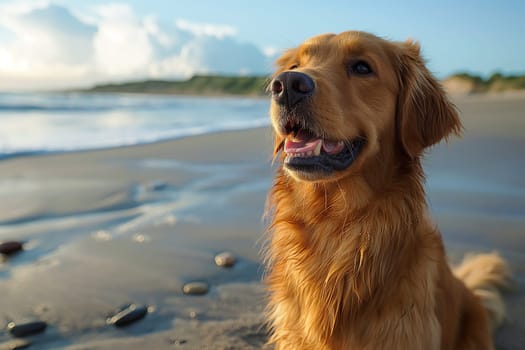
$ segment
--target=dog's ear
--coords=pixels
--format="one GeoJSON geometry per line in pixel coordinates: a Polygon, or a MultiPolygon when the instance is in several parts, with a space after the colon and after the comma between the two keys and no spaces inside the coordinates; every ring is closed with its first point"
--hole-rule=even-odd
{"type": "Polygon", "coordinates": [[[461,134],[462,126],[455,107],[449,100],[440,84],[427,69],[420,53],[420,48],[418,43],[409,40],[400,44],[401,52],[399,61],[400,65],[399,73],[400,91],[398,98],[397,117],[397,126],[401,144],[409,156],[413,158],[421,154],[424,149],[438,142],[452,133],[459,136],[461,134]]]}

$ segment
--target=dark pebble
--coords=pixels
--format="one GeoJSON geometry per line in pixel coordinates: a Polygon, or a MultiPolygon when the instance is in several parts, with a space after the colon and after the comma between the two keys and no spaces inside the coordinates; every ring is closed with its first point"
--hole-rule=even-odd
{"type": "Polygon", "coordinates": [[[21,242],[15,241],[6,241],[8,242],[4,242],[0,243],[0,254],[6,255],[10,255],[15,253],[23,249],[23,245],[21,242]]]}
{"type": "Polygon", "coordinates": [[[182,345],[187,343],[187,340],[183,339],[178,339],[168,338],[167,342],[171,345],[182,345]]]}
{"type": "Polygon", "coordinates": [[[10,322],[7,327],[9,332],[15,337],[24,337],[43,332],[46,329],[47,325],[44,321],[35,321],[31,322],[17,324],[14,322],[10,322]]]}
{"type": "Polygon", "coordinates": [[[135,322],[143,318],[147,315],[148,311],[148,306],[138,306],[132,303],[128,308],[121,311],[109,319],[108,323],[116,326],[117,327],[123,327],[135,322]]]}
{"type": "Polygon", "coordinates": [[[202,295],[207,293],[209,289],[208,283],[204,282],[188,282],[190,283],[186,283],[183,287],[183,292],[184,294],[193,295],[202,295]]]}
{"type": "Polygon", "coordinates": [[[234,255],[230,252],[225,251],[215,256],[215,262],[217,266],[224,267],[228,267],[226,268],[232,267],[236,263],[236,259],[234,255]]]}

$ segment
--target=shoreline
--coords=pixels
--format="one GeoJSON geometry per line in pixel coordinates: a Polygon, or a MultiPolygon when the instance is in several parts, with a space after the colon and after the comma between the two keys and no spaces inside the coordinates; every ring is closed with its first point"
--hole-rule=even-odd
{"type": "Polygon", "coordinates": [[[19,97],[1,96],[0,107],[0,123],[4,123],[5,128],[0,131],[0,157],[5,158],[22,155],[59,153],[113,148],[173,140],[190,136],[226,131],[252,129],[269,125],[267,100],[244,99],[234,98],[227,100],[222,99],[175,97],[143,97],[101,96],[87,97],[79,95],[65,96],[24,95],[19,97]]]}
{"type": "MultiPolygon", "coordinates": [[[[233,131],[266,128],[270,126],[269,120],[261,124],[262,118],[249,125],[233,128],[230,126],[220,126],[214,129],[195,131],[187,130],[183,135],[165,136],[158,136],[149,137],[145,135],[143,140],[127,142],[113,145],[99,145],[80,146],[75,149],[56,148],[48,149],[25,149],[10,151],[4,151],[0,152],[0,161],[13,158],[48,155],[68,153],[85,152],[131,146],[152,144],[202,135],[233,131]]],[[[499,103],[520,103],[520,101],[525,99],[525,90],[511,91],[493,93],[451,94],[450,97],[457,105],[461,106],[465,105],[469,106],[477,103],[484,104],[488,102],[499,103]]],[[[214,97],[219,99],[244,100],[242,99],[257,101],[268,100],[268,97],[255,98],[251,97],[230,95],[228,96],[214,97]]],[[[99,95],[108,97],[112,94],[119,95],[159,97],[159,94],[115,93],[94,93],[88,92],[87,94],[99,95]]],[[[185,98],[194,98],[198,100],[208,100],[212,97],[194,95],[162,95],[162,97],[185,98]]],[[[462,115],[469,115],[468,119],[472,119],[474,115],[468,111],[462,115]]],[[[474,120],[466,120],[466,122],[472,124],[474,120]]],[[[501,125],[497,128],[500,128],[505,125],[501,125]]],[[[48,92],[54,94],[58,92],[48,92]]],[[[482,129],[487,129],[485,125],[482,129]]],[[[82,92],[79,94],[86,94],[82,92]]]]}
{"type": "MultiPolygon", "coordinates": [[[[181,93],[151,92],[147,91],[141,92],[117,91],[91,91],[83,89],[67,89],[63,90],[28,90],[0,91],[0,94],[70,94],[103,95],[139,96],[164,97],[178,97],[202,99],[214,98],[219,99],[245,99],[262,100],[269,99],[270,95],[267,94],[255,95],[219,93],[181,93]]],[[[525,98],[525,89],[513,89],[498,91],[490,91],[482,92],[478,91],[468,92],[459,92],[449,91],[445,90],[451,98],[488,97],[498,98],[498,97],[521,98],[525,98]]]]}
{"type": "Polygon", "coordinates": [[[48,156],[68,154],[73,154],[89,152],[93,152],[119,149],[122,148],[146,146],[160,144],[190,138],[218,134],[239,132],[262,129],[269,129],[271,125],[259,125],[261,126],[243,127],[236,129],[213,130],[201,133],[184,135],[181,136],[169,137],[152,141],[147,141],[129,144],[125,144],[112,146],[104,146],[92,148],[87,148],[67,150],[34,150],[6,153],[0,153],[0,162],[11,159],[19,158],[48,156]]]}

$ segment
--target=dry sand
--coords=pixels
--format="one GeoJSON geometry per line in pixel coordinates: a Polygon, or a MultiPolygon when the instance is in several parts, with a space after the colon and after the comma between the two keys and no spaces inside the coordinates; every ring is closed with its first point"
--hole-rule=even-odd
{"type": "MultiPolygon", "coordinates": [[[[0,328],[5,329],[7,322],[40,319],[49,323],[46,332],[27,338],[36,349],[261,349],[266,337],[263,323],[264,287],[259,283],[262,273],[259,255],[263,226],[261,219],[266,193],[271,183],[272,172],[269,160],[272,140],[269,129],[264,128],[247,131],[228,132],[145,145],[96,151],[14,158],[0,161],[0,241],[12,239],[24,240],[26,250],[0,263],[0,328]],[[151,312],[143,319],[121,330],[106,324],[106,319],[125,303],[147,304],[151,312]],[[181,287],[188,281],[206,281],[210,286],[209,294],[201,296],[186,296],[181,287]],[[232,269],[214,266],[214,255],[225,250],[233,252],[239,261],[232,269]]],[[[523,153],[525,149],[525,96],[489,96],[459,97],[455,101],[462,112],[466,130],[465,137],[434,148],[426,160],[430,209],[442,231],[452,260],[457,261],[465,252],[498,250],[511,263],[516,279],[516,290],[506,296],[509,314],[504,326],[496,333],[497,349],[523,349],[525,345],[525,185],[523,153]]],[[[13,338],[4,330],[0,332],[0,350],[13,338]]]]}

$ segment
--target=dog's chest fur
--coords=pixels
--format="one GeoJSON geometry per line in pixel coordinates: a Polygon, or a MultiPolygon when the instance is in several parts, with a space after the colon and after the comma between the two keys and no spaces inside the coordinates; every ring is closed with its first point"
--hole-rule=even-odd
{"type": "MultiPolygon", "coordinates": [[[[272,336],[284,347],[290,340],[289,347],[301,344],[301,349],[335,349],[357,346],[364,348],[378,339],[368,339],[368,334],[378,334],[373,328],[391,327],[404,314],[410,316],[416,303],[419,312],[421,308],[433,314],[434,297],[415,291],[423,286],[415,281],[424,281],[432,285],[435,270],[425,261],[417,262],[424,252],[415,253],[414,248],[421,245],[422,236],[412,234],[428,224],[413,220],[423,216],[413,214],[425,210],[414,204],[422,202],[409,198],[392,208],[387,197],[374,201],[374,207],[358,208],[359,204],[354,200],[368,195],[364,193],[350,193],[341,187],[331,187],[315,186],[306,191],[284,181],[276,181],[270,200],[281,203],[272,214],[272,234],[269,260],[270,270],[267,279],[271,293],[269,315],[274,327],[280,330],[272,336]],[[396,270],[413,271],[398,282],[391,279],[396,270]],[[404,300],[400,297],[414,294],[414,300],[404,300]],[[369,320],[368,324],[363,324],[360,319],[369,320]],[[321,196],[316,191],[327,192],[321,196]],[[377,241],[388,237],[388,241],[377,241]],[[407,269],[407,265],[416,267],[407,269]]],[[[428,235],[430,246],[440,243],[428,235]]]]}

